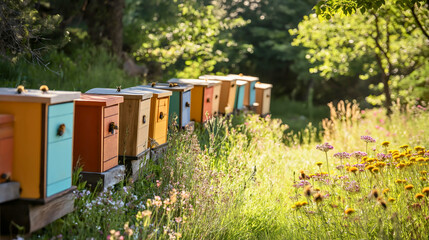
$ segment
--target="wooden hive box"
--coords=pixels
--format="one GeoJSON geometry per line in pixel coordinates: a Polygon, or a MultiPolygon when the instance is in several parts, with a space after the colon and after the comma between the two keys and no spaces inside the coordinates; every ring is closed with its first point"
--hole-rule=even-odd
{"type": "Polygon", "coordinates": [[[236,78],[235,79],[249,82],[250,83],[246,85],[244,98],[243,105],[246,106],[250,106],[250,107],[254,106],[254,104],[256,100],[256,94],[255,85],[259,79],[258,77],[250,76],[246,76],[242,74],[234,75],[236,74],[229,74],[231,75],[226,75],[234,78],[236,78]]]}
{"type": "Polygon", "coordinates": [[[149,129],[150,146],[153,147],[157,145],[162,145],[167,143],[168,124],[170,95],[171,96],[173,92],[160,89],[150,87],[140,86],[132,87],[126,90],[140,90],[152,92],[153,95],[151,99],[151,112],[150,114],[151,118],[150,122],[149,129]]]}
{"type": "Polygon", "coordinates": [[[15,119],[14,126],[14,138],[13,157],[12,180],[19,182],[22,190],[20,197],[24,199],[37,200],[44,202],[48,202],[57,195],[71,189],[72,175],[72,166],[73,152],[72,148],[73,140],[74,116],[74,104],[73,100],[80,97],[81,92],[59,91],[51,91],[43,92],[39,90],[26,90],[18,93],[16,89],[10,88],[0,88],[0,113],[9,114],[13,114],[15,119]]]}
{"type": "Polygon", "coordinates": [[[128,159],[137,159],[149,149],[149,130],[151,106],[151,102],[150,100],[153,94],[151,92],[138,90],[132,91],[124,89],[122,90],[106,88],[95,88],[85,92],[90,94],[122,96],[124,101],[119,106],[119,156],[122,156],[128,159]]]}
{"type": "Polygon", "coordinates": [[[193,85],[166,83],[154,83],[150,85],[142,86],[143,87],[172,91],[172,94],[170,98],[169,109],[169,122],[171,125],[174,120],[174,116],[177,116],[176,125],[184,128],[191,122],[190,118],[191,106],[191,91],[194,87],[193,85]]]}
{"type": "Polygon", "coordinates": [[[182,79],[174,78],[167,81],[170,83],[189,84],[194,86],[194,87],[191,93],[191,100],[192,104],[191,109],[191,120],[198,122],[205,122],[214,115],[218,113],[220,96],[219,95],[221,82],[217,81],[208,81],[197,79],[182,79]]]}
{"type": "Polygon", "coordinates": [[[256,112],[261,115],[263,116],[269,113],[270,113],[270,106],[271,94],[272,84],[260,83],[256,83],[255,87],[256,91],[256,103],[258,103],[258,105],[256,108],[256,112]]]}
{"type": "Polygon", "coordinates": [[[247,86],[248,85],[249,85],[247,81],[245,81],[237,80],[236,85],[237,85],[236,96],[235,102],[234,109],[238,110],[242,110],[244,108],[244,104],[242,103],[244,102],[245,90],[247,86]]]}
{"type": "Polygon", "coordinates": [[[213,80],[220,81],[222,82],[220,94],[219,107],[219,113],[224,114],[231,114],[234,108],[236,91],[237,86],[236,85],[236,79],[227,76],[205,75],[199,77],[199,79],[206,80],[213,80]]]}
{"type": "Polygon", "coordinates": [[[122,96],[82,94],[80,98],[75,101],[75,120],[74,143],[74,167],[78,164],[82,166],[83,171],[92,172],[104,172],[118,165],[118,139],[120,122],[119,121],[119,104],[124,101],[122,96]]]}

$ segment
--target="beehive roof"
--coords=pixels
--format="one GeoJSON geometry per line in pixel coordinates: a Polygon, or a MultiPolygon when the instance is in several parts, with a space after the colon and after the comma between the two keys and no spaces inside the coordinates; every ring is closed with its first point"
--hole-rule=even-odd
{"type": "Polygon", "coordinates": [[[55,104],[65,102],[69,102],[80,97],[81,92],[73,91],[64,91],[48,90],[47,92],[43,92],[40,90],[31,89],[25,90],[19,94],[16,88],[0,88],[0,101],[15,102],[30,102],[51,104],[55,104]]]}
{"type": "Polygon", "coordinates": [[[140,90],[133,90],[123,89],[118,92],[117,89],[113,88],[94,88],[89,90],[85,93],[95,94],[106,95],[114,95],[123,96],[125,100],[126,99],[139,99],[143,100],[151,98],[153,95],[153,93],[148,91],[140,90]]]}

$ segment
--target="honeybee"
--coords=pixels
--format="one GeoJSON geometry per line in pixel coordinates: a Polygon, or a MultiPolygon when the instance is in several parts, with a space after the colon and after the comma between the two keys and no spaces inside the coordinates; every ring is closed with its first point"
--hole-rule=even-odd
{"type": "Polygon", "coordinates": [[[16,90],[18,94],[20,94],[26,91],[23,85],[19,85],[16,90]]]}
{"type": "Polygon", "coordinates": [[[117,92],[121,92],[121,86],[117,86],[116,88],[117,92]]]}
{"type": "Polygon", "coordinates": [[[154,87],[156,84],[156,82],[152,82],[151,85],[151,87],[154,87]]]}
{"type": "Polygon", "coordinates": [[[111,134],[115,134],[115,133],[118,128],[117,124],[116,126],[114,122],[111,122],[109,125],[109,131],[111,134]]]}
{"type": "Polygon", "coordinates": [[[40,86],[39,90],[40,90],[44,93],[48,92],[49,90],[48,86],[47,85],[43,85],[41,86],[40,86]]]}
{"type": "Polygon", "coordinates": [[[65,132],[66,128],[65,124],[61,124],[58,129],[57,131],[57,135],[60,136],[62,136],[65,132]]]}
{"type": "Polygon", "coordinates": [[[2,173],[0,177],[2,177],[0,178],[6,181],[9,181],[10,179],[10,173],[2,173]]]}

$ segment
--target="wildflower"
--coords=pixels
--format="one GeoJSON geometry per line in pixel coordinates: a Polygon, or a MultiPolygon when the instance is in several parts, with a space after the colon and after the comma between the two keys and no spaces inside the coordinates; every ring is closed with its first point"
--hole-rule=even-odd
{"type": "Polygon", "coordinates": [[[323,163],[321,162],[316,162],[316,165],[320,167],[323,163]]]}
{"type": "Polygon", "coordinates": [[[381,192],[385,195],[387,195],[387,193],[391,190],[388,188],[385,189],[381,192]]]}
{"type": "Polygon", "coordinates": [[[372,143],[377,141],[376,140],[370,136],[363,136],[359,137],[362,138],[360,139],[367,143],[371,143],[370,142],[372,143]]]}
{"type": "Polygon", "coordinates": [[[178,223],[182,222],[182,218],[180,217],[175,217],[175,221],[178,223]]]}
{"type": "Polygon", "coordinates": [[[395,198],[389,197],[388,200],[390,202],[395,202],[396,201],[395,198]]]}
{"type": "Polygon", "coordinates": [[[183,236],[182,235],[181,233],[177,233],[176,231],[175,235],[177,239],[179,239],[183,236]]]}
{"type": "Polygon", "coordinates": [[[411,184],[409,184],[405,186],[405,190],[411,190],[415,187],[411,184]]]}
{"type": "Polygon", "coordinates": [[[354,173],[359,170],[358,169],[357,167],[351,167],[350,166],[349,171],[354,173]]]}
{"type": "Polygon", "coordinates": [[[141,215],[142,217],[151,216],[152,212],[149,210],[145,210],[141,212],[141,215]]]}
{"type": "Polygon", "coordinates": [[[304,201],[303,201],[299,203],[301,204],[299,205],[304,206],[308,204],[308,202],[304,201]]]}
{"type": "Polygon", "coordinates": [[[313,195],[314,201],[317,203],[321,202],[323,199],[322,194],[321,193],[317,193],[313,195]]]}
{"type": "Polygon", "coordinates": [[[346,152],[337,152],[339,153],[335,153],[333,156],[333,157],[341,159],[347,159],[345,158],[349,159],[350,158],[350,154],[346,152]]]}
{"type": "Polygon", "coordinates": [[[426,177],[420,177],[419,179],[422,181],[426,181],[427,180],[426,177]]]}
{"type": "Polygon", "coordinates": [[[378,173],[379,172],[379,168],[376,167],[372,169],[373,174],[374,173],[378,173]]]}
{"type": "Polygon", "coordinates": [[[378,189],[373,189],[369,195],[368,198],[372,198],[377,199],[380,195],[378,189]]]}
{"type": "Polygon", "coordinates": [[[415,195],[415,199],[416,198],[419,200],[423,198],[425,196],[421,193],[419,193],[415,195]]]}
{"type": "Polygon", "coordinates": [[[396,168],[401,169],[405,167],[406,165],[404,163],[400,163],[396,165],[396,168]]]}
{"type": "Polygon", "coordinates": [[[398,148],[404,149],[405,150],[409,148],[409,145],[408,145],[404,144],[406,145],[402,145],[398,148]]]}
{"type": "Polygon", "coordinates": [[[385,209],[387,209],[387,204],[385,200],[383,198],[379,197],[377,200],[380,205],[385,209]]]}
{"type": "Polygon", "coordinates": [[[333,146],[328,143],[325,143],[321,145],[317,145],[316,148],[318,150],[325,152],[327,152],[333,149],[333,146]]]}
{"type": "Polygon", "coordinates": [[[381,167],[382,168],[386,166],[386,163],[384,162],[377,162],[376,165],[377,167],[381,167]]]}
{"type": "Polygon", "coordinates": [[[429,187],[426,187],[422,189],[422,193],[426,195],[427,196],[429,196],[429,187]]]}
{"type": "Polygon", "coordinates": [[[367,170],[371,170],[376,166],[372,165],[368,165],[368,166],[364,168],[367,170]]]}
{"type": "Polygon", "coordinates": [[[349,208],[345,210],[345,214],[348,215],[349,215],[355,212],[356,211],[352,208],[349,208]]]}
{"type": "Polygon", "coordinates": [[[356,151],[352,153],[351,156],[357,159],[361,159],[362,157],[367,156],[367,153],[359,151],[356,151]]]}
{"type": "Polygon", "coordinates": [[[390,142],[388,141],[384,141],[380,144],[384,147],[388,147],[390,144],[390,142]]]}
{"type": "Polygon", "coordinates": [[[418,163],[419,162],[424,162],[425,160],[425,158],[421,157],[420,157],[416,159],[418,163]]]}
{"type": "Polygon", "coordinates": [[[426,150],[425,149],[425,148],[421,146],[418,146],[414,147],[414,150],[417,152],[426,150]]]}
{"type": "Polygon", "coordinates": [[[310,197],[313,191],[312,187],[311,185],[307,185],[304,189],[304,194],[306,197],[310,197]]]}

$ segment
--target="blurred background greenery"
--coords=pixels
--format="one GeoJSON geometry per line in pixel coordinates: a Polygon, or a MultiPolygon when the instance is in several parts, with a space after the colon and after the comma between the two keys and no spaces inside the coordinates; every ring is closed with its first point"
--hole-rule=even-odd
{"type": "Polygon", "coordinates": [[[195,78],[202,74],[213,73],[219,74],[240,73],[258,76],[261,81],[274,84],[272,106],[273,115],[282,119],[294,129],[299,129],[311,122],[318,122],[329,114],[326,103],[355,98],[362,108],[384,105],[389,108],[391,101],[400,98],[402,102],[414,104],[429,100],[429,34],[429,13],[426,1],[375,1],[371,3],[349,5],[336,0],[305,0],[301,1],[283,0],[113,0],[27,0],[23,1],[5,0],[0,3],[0,86],[15,87],[21,84],[28,88],[36,88],[45,83],[52,89],[75,90],[85,91],[94,87],[128,87],[144,82],[165,81],[172,77],[195,78]],[[339,15],[352,14],[348,18],[339,15]]]}

